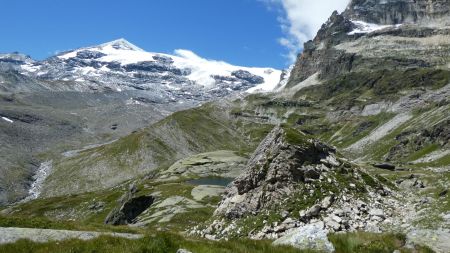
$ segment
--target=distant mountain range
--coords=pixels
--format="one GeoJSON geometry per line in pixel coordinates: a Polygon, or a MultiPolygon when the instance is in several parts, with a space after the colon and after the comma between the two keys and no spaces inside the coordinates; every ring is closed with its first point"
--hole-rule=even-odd
{"type": "Polygon", "coordinates": [[[0,55],[0,63],[5,67],[16,71],[19,77],[34,83],[34,85],[20,86],[8,84],[7,82],[0,83],[0,90],[8,92],[45,90],[60,91],[79,91],[84,92],[138,90],[154,91],[158,96],[167,101],[181,101],[185,99],[208,100],[217,97],[222,97],[236,92],[249,91],[271,91],[280,81],[281,71],[270,68],[255,68],[235,66],[224,62],[204,59],[187,50],[176,50],[175,55],[147,52],[132,44],[124,39],[120,39],[96,46],[87,47],[65,52],[42,61],[35,61],[28,57],[17,53],[0,55]],[[58,84],[53,83],[58,80],[58,84]]]}

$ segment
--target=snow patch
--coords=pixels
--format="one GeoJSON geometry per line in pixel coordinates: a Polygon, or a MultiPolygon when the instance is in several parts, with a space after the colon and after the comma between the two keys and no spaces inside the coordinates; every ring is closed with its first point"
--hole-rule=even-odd
{"type": "Polygon", "coordinates": [[[272,91],[280,81],[281,71],[270,68],[253,68],[249,67],[235,66],[225,62],[206,59],[197,55],[191,51],[182,49],[175,50],[175,56],[168,56],[174,59],[174,65],[182,69],[184,68],[191,69],[191,74],[187,77],[201,85],[207,87],[212,87],[215,83],[215,79],[211,77],[214,75],[227,76],[231,76],[232,72],[240,70],[248,71],[254,75],[260,76],[264,78],[264,83],[258,85],[248,90],[247,92],[266,91],[272,91]]]}
{"type": "Polygon", "coordinates": [[[349,35],[362,34],[371,33],[375,31],[382,30],[388,28],[398,28],[403,24],[391,25],[382,25],[364,22],[365,21],[352,21],[354,20],[350,21],[355,25],[356,25],[356,29],[355,29],[347,34],[349,35]]]}
{"type": "Polygon", "coordinates": [[[14,121],[6,117],[2,117],[2,119],[10,123],[13,123],[14,121]]]}
{"type": "Polygon", "coordinates": [[[26,71],[31,72],[33,73],[38,71],[40,68],[38,66],[34,66],[30,64],[25,64],[20,66],[22,67],[21,68],[26,71]]]}
{"type": "Polygon", "coordinates": [[[290,78],[291,73],[295,65],[293,63],[290,67],[283,72],[282,71],[282,76],[284,73],[284,76],[279,83],[276,88],[277,91],[284,89],[288,82],[290,78]]]}

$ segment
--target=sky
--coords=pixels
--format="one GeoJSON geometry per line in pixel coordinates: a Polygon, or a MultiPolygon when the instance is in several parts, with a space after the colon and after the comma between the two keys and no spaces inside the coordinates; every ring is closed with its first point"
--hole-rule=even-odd
{"type": "Polygon", "coordinates": [[[342,11],[349,0],[173,0],[61,0],[1,0],[0,5],[2,12],[0,19],[0,52],[4,53],[17,51],[29,55],[35,59],[40,60],[67,50],[104,43],[120,38],[124,38],[147,51],[172,54],[176,49],[188,49],[205,58],[226,61],[234,65],[285,68],[294,62],[297,54],[301,51],[303,43],[313,38],[322,23],[324,23],[335,9],[342,11]]]}

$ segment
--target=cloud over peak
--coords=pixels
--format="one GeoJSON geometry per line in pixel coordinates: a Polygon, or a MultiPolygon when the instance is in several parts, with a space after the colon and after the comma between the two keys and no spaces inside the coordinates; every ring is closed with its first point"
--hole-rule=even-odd
{"type": "Polygon", "coordinates": [[[349,2],[349,0],[278,0],[261,0],[271,7],[276,7],[280,12],[279,21],[285,37],[279,38],[279,43],[288,49],[287,57],[291,63],[295,62],[297,55],[303,46],[303,43],[313,38],[322,25],[331,15],[334,10],[341,12],[345,9],[349,2]]]}

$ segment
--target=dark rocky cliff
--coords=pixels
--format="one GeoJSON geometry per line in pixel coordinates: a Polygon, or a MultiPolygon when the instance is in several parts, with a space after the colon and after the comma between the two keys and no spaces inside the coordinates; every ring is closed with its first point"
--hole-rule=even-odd
{"type": "Polygon", "coordinates": [[[365,0],[353,0],[345,12],[345,14],[348,18],[365,21],[370,23],[385,24],[418,23],[416,22],[427,22],[443,18],[447,18],[450,13],[450,1],[446,0],[365,0]]]}
{"type": "Polygon", "coordinates": [[[404,1],[354,0],[341,15],[335,11],[327,22],[322,26],[314,39],[304,44],[303,53],[299,55],[287,86],[288,88],[296,85],[316,73],[321,80],[327,80],[352,72],[390,70],[402,70],[414,68],[433,68],[446,66],[449,60],[448,51],[450,45],[449,40],[450,29],[446,21],[449,17],[450,1],[404,1]]]}

